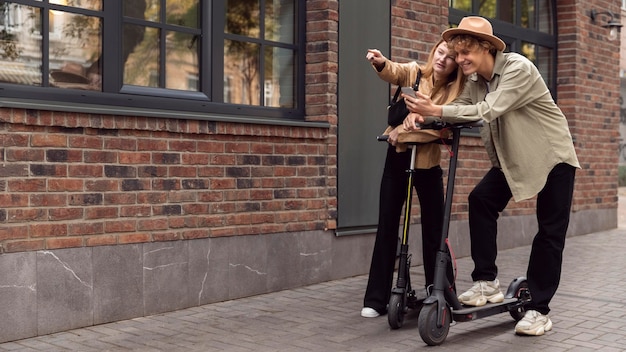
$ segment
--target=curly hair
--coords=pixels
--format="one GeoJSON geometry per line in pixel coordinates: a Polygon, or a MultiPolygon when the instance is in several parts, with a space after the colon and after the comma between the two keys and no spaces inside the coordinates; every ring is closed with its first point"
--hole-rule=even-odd
{"type": "Polygon", "coordinates": [[[487,49],[491,55],[495,56],[498,50],[492,43],[486,40],[483,40],[475,36],[470,35],[466,34],[460,34],[451,37],[448,42],[448,49],[456,52],[460,51],[464,49],[472,51],[478,48],[487,49]]]}

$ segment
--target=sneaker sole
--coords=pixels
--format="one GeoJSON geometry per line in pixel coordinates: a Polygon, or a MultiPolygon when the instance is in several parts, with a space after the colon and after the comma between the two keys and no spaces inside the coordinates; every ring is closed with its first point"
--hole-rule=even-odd
{"type": "Polygon", "coordinates": [[[515,332],[520,335],[535,336],[539,336],[544,335],[545,331],[550,331],[552,328],[552,324],[551,320],[547,320],[549,321],[544,325],[538,327],[533,330],[528,330],[518,329],[516,326],[515,332]]]}
{"type": "Polygon", "coordinates": [[[361,312],[361,316],[365,318],[375,318],[381,315],[380,314],[374,310],[373,312],[361,312]]]}
{"type": "Polygon", "coordinates": [[[504,301],[504,296],[501,292],[499,293],[494,295],[488,296],[482,296],[475,298],[477,299],[465,301],[459,297],[459,301],[463,304],[471,306],[475,306],[477,307],[484,306],[487,302],[492,303],[500,303],[504,301]]]}

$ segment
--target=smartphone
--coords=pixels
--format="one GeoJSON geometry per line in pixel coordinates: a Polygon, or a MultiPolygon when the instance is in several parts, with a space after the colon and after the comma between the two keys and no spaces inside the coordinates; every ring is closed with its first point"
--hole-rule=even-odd
{"type": "Polygon", "coordinates": [[[412,87],[402,87],[401,90],[401,92],[405,95],[415,98],[417,98],[415,92],[412,87]]]}

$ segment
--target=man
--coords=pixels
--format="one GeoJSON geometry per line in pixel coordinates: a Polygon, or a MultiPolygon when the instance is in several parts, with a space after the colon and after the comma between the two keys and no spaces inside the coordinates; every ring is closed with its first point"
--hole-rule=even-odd
{"type": "Polygon", "coordinates": [[[455,123],[482,120],[484,125],[480,133],[493,166],[468,196],[471,253],[475,266],[472,275],[474,283],[471,289],[459,296],[460,303],[479,307],[489,302],[502,302],[503,298],[497,277],[496,255],[497,219],[511,198],[520,201],[537,196],[536,215],[538,223],[538,231],[533,241],[527,272],[528,283],[532,298],[524,317],[515,327],[515,333],[526,335],[542,335],[553,327],[548,315],[549,304],[557,289],[561,275],[562,257],[571,208],[576,168],[580,168],[566,119],[555,103],[542,77],[532,62],[517,53],[503,53],[506,43],[493,35],[491,23],[481,17],[464,17],[457,28],[447,29],[442,35],[457,55],[456,61],[468,79],[462,94],[449,105],[436,105],[426,96],[419,94],[417,98],[405,97],[412,118],[405,120],[405,129],[415,130],[415,122],[424,122],[424,116],[440,117],[444,121],[455,123]]]}

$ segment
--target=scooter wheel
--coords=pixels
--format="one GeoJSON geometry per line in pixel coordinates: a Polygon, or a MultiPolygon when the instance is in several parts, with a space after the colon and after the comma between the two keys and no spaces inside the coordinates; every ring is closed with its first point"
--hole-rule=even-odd
{"type": "Polygon", "coordinates": [[[406,310],[404,295],[396,293],[392,293],[390,297],[388,309],[388,323],[392,329],[397,329],[402,327],[406,310]]]}
{"type": "MultiPolygon", "coordinates": [[[[515,292],[514,297],[521,301],[526,302],[530,301],[531,297],[530,296],[530,292],[528,288],[528,282],[525,280],[519,283],[517,287],[515,292]]],[[[526,310],[523,305],[509,311],[510,315],[516,322],[520,320],[525,316],[526,310]]]]}
{"type": "Polygon", "coordinates": [[[441,326],[438,326],[437,322],[438,303],[434,303],[423,306],[418,317],[418,330],[423,341],[430,346],[434,346],[441,345],[445,340],[448,334],[451,322],[451,313],[449,307],[445,307],[443,318],[441,322],[441,326]]]}

